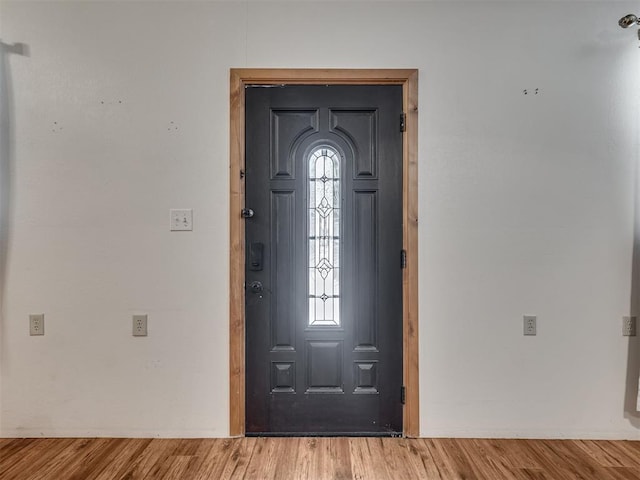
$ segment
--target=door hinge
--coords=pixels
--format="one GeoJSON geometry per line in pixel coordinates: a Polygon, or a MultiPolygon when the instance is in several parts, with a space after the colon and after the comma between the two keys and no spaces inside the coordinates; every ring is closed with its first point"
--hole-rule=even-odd
{"type": "Polygon", "coordinates": [[[406,390],[405,386],[402,386],[401,389],[401,402],[403,405],[406,404],[406,390]]]}
{"type": "Polygon", "coordinates": [[[401,267],[402,269],[406,269],[407,267],[407,253],[405,249],[401,250],[401,267]]]}
{"type": "Polygon", "coordinates": [[[400,116],[400,132],[405,132],[406,130],[406,115],[405,113],[401,113],[400,116]]]}
{"type": "Polygon", "coordinates": [[[244,179],[245,175],[245,171],[241,169],[240,172],[240,178],[243,179],[244,179]]]}
{"type": "Polygon", "coordinates": [[[248,208],[244,208],[243,210],[242,208],[241,214],[242,218],[250,218],[254,216],[254,212],[252,209],[248,208]]]}

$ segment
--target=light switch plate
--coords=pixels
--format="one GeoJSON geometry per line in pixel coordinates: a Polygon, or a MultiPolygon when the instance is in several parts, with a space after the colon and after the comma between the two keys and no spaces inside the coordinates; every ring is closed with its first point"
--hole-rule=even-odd
{"type": "Polygon", "coordinates": [[[192,209],[170,209],[170,227],[171,231],[193,231],[193,213],[192,209]]]}

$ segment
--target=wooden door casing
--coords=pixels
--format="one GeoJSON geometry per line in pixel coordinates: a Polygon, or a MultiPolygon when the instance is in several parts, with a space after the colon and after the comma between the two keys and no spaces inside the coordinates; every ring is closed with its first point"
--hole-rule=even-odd
{"type": "Polygon", "coordinates": [[[322,85],[336,84],[353,85],[401,85],[403,92],[403,108],[406,114],[406,131],[403,138],[403,244],[407,254],[407,267],[403,272],[403,382],[406,388],[403,422],[404,436],[415,437],[419,435],[418,306],[418,154],[418,71],[413,69],[352,70],[346,69],[231,69],[230,77],[230,263],[230,436],[244,435],[245,413],[245,369],[244,264],[245,260],[244,243],[244,222],[239,213],[244,206],[244,184],[243,180],[245,131],[244,126],[244,90],[246,85],[258,84],[263,85],[293,84],[322,85]]]}

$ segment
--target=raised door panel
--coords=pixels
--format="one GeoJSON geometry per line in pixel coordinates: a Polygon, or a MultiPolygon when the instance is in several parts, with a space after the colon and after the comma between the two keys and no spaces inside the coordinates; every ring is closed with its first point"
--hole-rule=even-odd
{"type": "Polygon", "coordinates": [[[379,270],[378,263],[378,244],[377,225],[378,215],[376,191],[356,191],[352,192],[354,197],[353,206],[353,235],[355,248],[353,249],[354,293],[353,297],[355,332],[355,351],[377,351],[377,315],[378,281],[377,274],[379,270]]]}
{"type": "Polygon", "coordinates": [[[270,289],[271,305],[272,347],[274,351],[295,349],[295,299],[290,290],[294,283],[294,262],[291,261],[292,255],[296,248],[294,231],[296,208],[296,196],[294,191],[271,191],[271,210],[270,214],[271,224],[271,240],[270,244],[271,258],[271,278],[270,285],[279,285],[284,288],[270,289]]]}
{"type": "Polygon", "coordinates": [[[294,179],[296,175],[296,167],[293,161],[292,149],[308,135],[317,131],[318,125],[318,110],[285,110],[271,109],[270,114],[270,154],[270,173],[271,179],[294,179]]]}
{"type": "Polygon", "coordinates": [[[377,109],[364,110],[337,110],[333,109],[331,112],[331,121],[332,131],[342,136],[352,147],[354,151],[353,178],[364,179],[376,179],[378,170],[377,166],[378,158],[377,150],[378,136],[378,113],[377,109]]]}

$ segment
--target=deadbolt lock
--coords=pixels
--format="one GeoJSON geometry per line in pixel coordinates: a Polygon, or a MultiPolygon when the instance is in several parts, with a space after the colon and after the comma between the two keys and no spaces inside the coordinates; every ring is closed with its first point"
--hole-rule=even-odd
{"type": "Polygon", "coordinates": [[[249,286],[252,292],[255,293],[262,293],[263,291],[263,286],[261,282],[259,281],[253,281],[249,286]]]}

